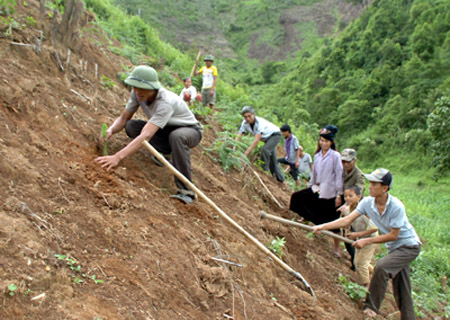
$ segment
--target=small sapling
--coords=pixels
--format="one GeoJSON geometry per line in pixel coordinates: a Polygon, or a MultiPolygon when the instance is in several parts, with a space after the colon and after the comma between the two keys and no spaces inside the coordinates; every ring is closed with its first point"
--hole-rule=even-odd
{"type": "Polygon", "coordinates": [[[102,125],[101,132],[103,140],[103,156],[107,156],[108,154],[108,148],[106,140],[107,131],[108,127],[106,123],[103,123],[102,125]]]}

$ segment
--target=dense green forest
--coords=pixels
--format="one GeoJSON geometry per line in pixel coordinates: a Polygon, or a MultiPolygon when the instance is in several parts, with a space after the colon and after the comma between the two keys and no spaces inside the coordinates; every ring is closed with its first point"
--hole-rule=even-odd
{"type": "Polygon", "coordinates": [[[294,124],[315,122],[321,126],[331,122],[340,128],[340,145],[351,146],[357,149],[361,159],[381,159],[385,162],[401,164],[407,168],[412,165],[427,168],[434,164],[442,171],[449,171],[449,135],[442,130],[449,124],[448,110],[450,78],[450,1],[428,1],[378,0],[336,38],[327,40],[320,49],[311,56],[305,55],[296,59],[295,69],[273,86],[269,87],[260,106],[274,109],[280,119],[290,119],[294,124]],[[432,162],[431,152],[435,155],[432,162]],[[392,162],[389,157],[396,158],[392,162]]]}

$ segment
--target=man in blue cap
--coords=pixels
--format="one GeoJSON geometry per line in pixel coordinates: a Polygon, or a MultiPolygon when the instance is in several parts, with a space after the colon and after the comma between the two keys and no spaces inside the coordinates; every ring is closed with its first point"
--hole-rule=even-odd
{"type": "Polygon", "coordinates": [[[361,215],[367,215],[374,223],[380,231],[380,236],[360,239],[352,245],[360,249],[371,243],[385,243],[389,254],[377,261],[369,287],[369,293],[366,298],[364,313],[371,318],[376,317],[384,297],[389,278],[393,281],[394,296],[401,313],[401,320],[412,320],[416,319],[412,300],[410,278],[410,263],[420,254],[421,242],[413,227],[409,222],[405,212],[405,208],[402,202],[388,193],[391,187],[393,178],[389,170],[381,168],[364,175],[369,182],[369,191],[370,197],[365,197],[358,205],[355,211],[343,218],[314,227],[315,232],[343,227],[350,224],[361,215]]]}
{"type": "MultiPolygon", "coordinates": [[[[124,82],[133,88],[128,102],[125,109],[107,130],[106,135],[106,141],[114,134],[125,128],[126,134],[133,139],[129,144],[114,155],[99,157],[95,160],[108,170],[118,165],[121,160],[135,152],[142,147],[143,141],[147,140],[155,149],[164,154],[172,154],[172,162],[174,167],[184,175],[187,179],[192,180],[190,153],[190,149],[198,145],[202,137],[202,127],[184,101],[176,94],[162,87],[158,79],[157,71],[148,66],[137,66],[124,82]],[[131,119],[140,106],[149,119],[148,121],[131,119]]],[[[178,188],[178,194],[171,196],[189,204],[192,203],[197,195],[176,177],[175,182],[178,188]]],[[[100,135],[100,144],[105,143],[101,135],[100,135]]],[[[158,162],[155,157],[153,161],[158,162]]]]}

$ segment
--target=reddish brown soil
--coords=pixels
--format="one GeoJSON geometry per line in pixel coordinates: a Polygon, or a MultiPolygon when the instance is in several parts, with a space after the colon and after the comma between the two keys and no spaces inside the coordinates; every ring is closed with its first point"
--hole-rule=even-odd
{"type": "MultiPolygon", "coordinates": [[[[237,319],[363,319],[359,305],[348,297],[334,279],[341,273],[352,276],[347,259],[336,260],[331,254],[331,240],[321,237],[307,238],[305,232],[270,221],[262,221],[258,218],[260,210],[293,218],[292,214],[276,208],[256,179],[246,172],[224,172],[199,146],[193,150],[194,183],[221,208],[261,242],[267,244],[276,236],[285,236],[288,242],[282,259],[304,276],[316,292],[317,300],[304,291],[301,283],[277,265],[201,200],[192,205],[184,205],[168,197],[175,189],[170,170],[153,165],[146,150],[142,150],[125,160],[112,172],[103,171],[93,160],[99,155],[97,140],[102,122],[111,123],[120,113],[130,93],[118,83],[113,89],[105,89],[94,75],[95,62],[99,67],[99,74],[114,79],[122,64],[131,65],[128,61],[94,45],[91,40],[102,36],[87,29],[81,41],[81,50],[72,54],[71,63],[63,72],[59,69],[55,53],[65,62],[67,49],[52,46],[47,33],[41,54],[37,54],[29,47],[11,45],[10,42],[33,43],[41,24],[14,32],[11,38],[0,38],[0,184],[0,257],[1,319],[226,319],[229,315],[237,319]],[[54,254],[64,254],[75,260],[74,267],[81,265],[81,272],[72,270],[65,260],[58,260],[54,254]],[[224,265],[211,259],[214,255],[242,264],[242,268],[224,265]],[[11,282],[19,286],[14,295],[10,296],[7,287],[11,282]],[[88,60],[88,71],[80,71],[79,59],[88,60]],[[105,282],[96,284],[92,279],[93,275],[105,282]],[[74,283],[76,275],[84,282],[74,283]],[[81,99],[71,89],[86,97],[81,99]]],[[[273,179],[259,172],[264,181],[285,207],[288,203],[290,192],[283,191],[273,179]]],[[[123,132],[111,139],[110,152],[116,152],[129,141],[123,132]]],[[[215,137],[214,129],[207,129],[202,144],[209,147],[215,137]]],[[[27,16],[37,9],[37,1],[28,1],[27,16]]],[[[394,312],[390,297],[383,311],[385,315],[394,312]]],[[[49,32],[48,20],[43,29],[49,32]]]]}

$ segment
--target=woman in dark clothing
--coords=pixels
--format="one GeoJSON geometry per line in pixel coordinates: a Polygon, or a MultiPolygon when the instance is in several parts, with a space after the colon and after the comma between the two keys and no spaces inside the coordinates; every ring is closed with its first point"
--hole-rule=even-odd
{"type": "MultiPolygon", "coordinates": [[[[314,156],[314,164],[309,183],[309,188],[293,193],[290,202],[290,209],[309,221],[317,225],[332,221],[338,219],[341,213],[335,210],[342,204],[343,184],[343,169],[340,154],[336,151],[336,147],[334,141],[335,135],[338,131],[337,127],[328,124],[325,128],[321,129],[319,138],[318,147],[314,156]]],[[[336,256],[340,257],[340,251],[339,240],[335,239],[334,248],[334,252],[336,256]]]]}

